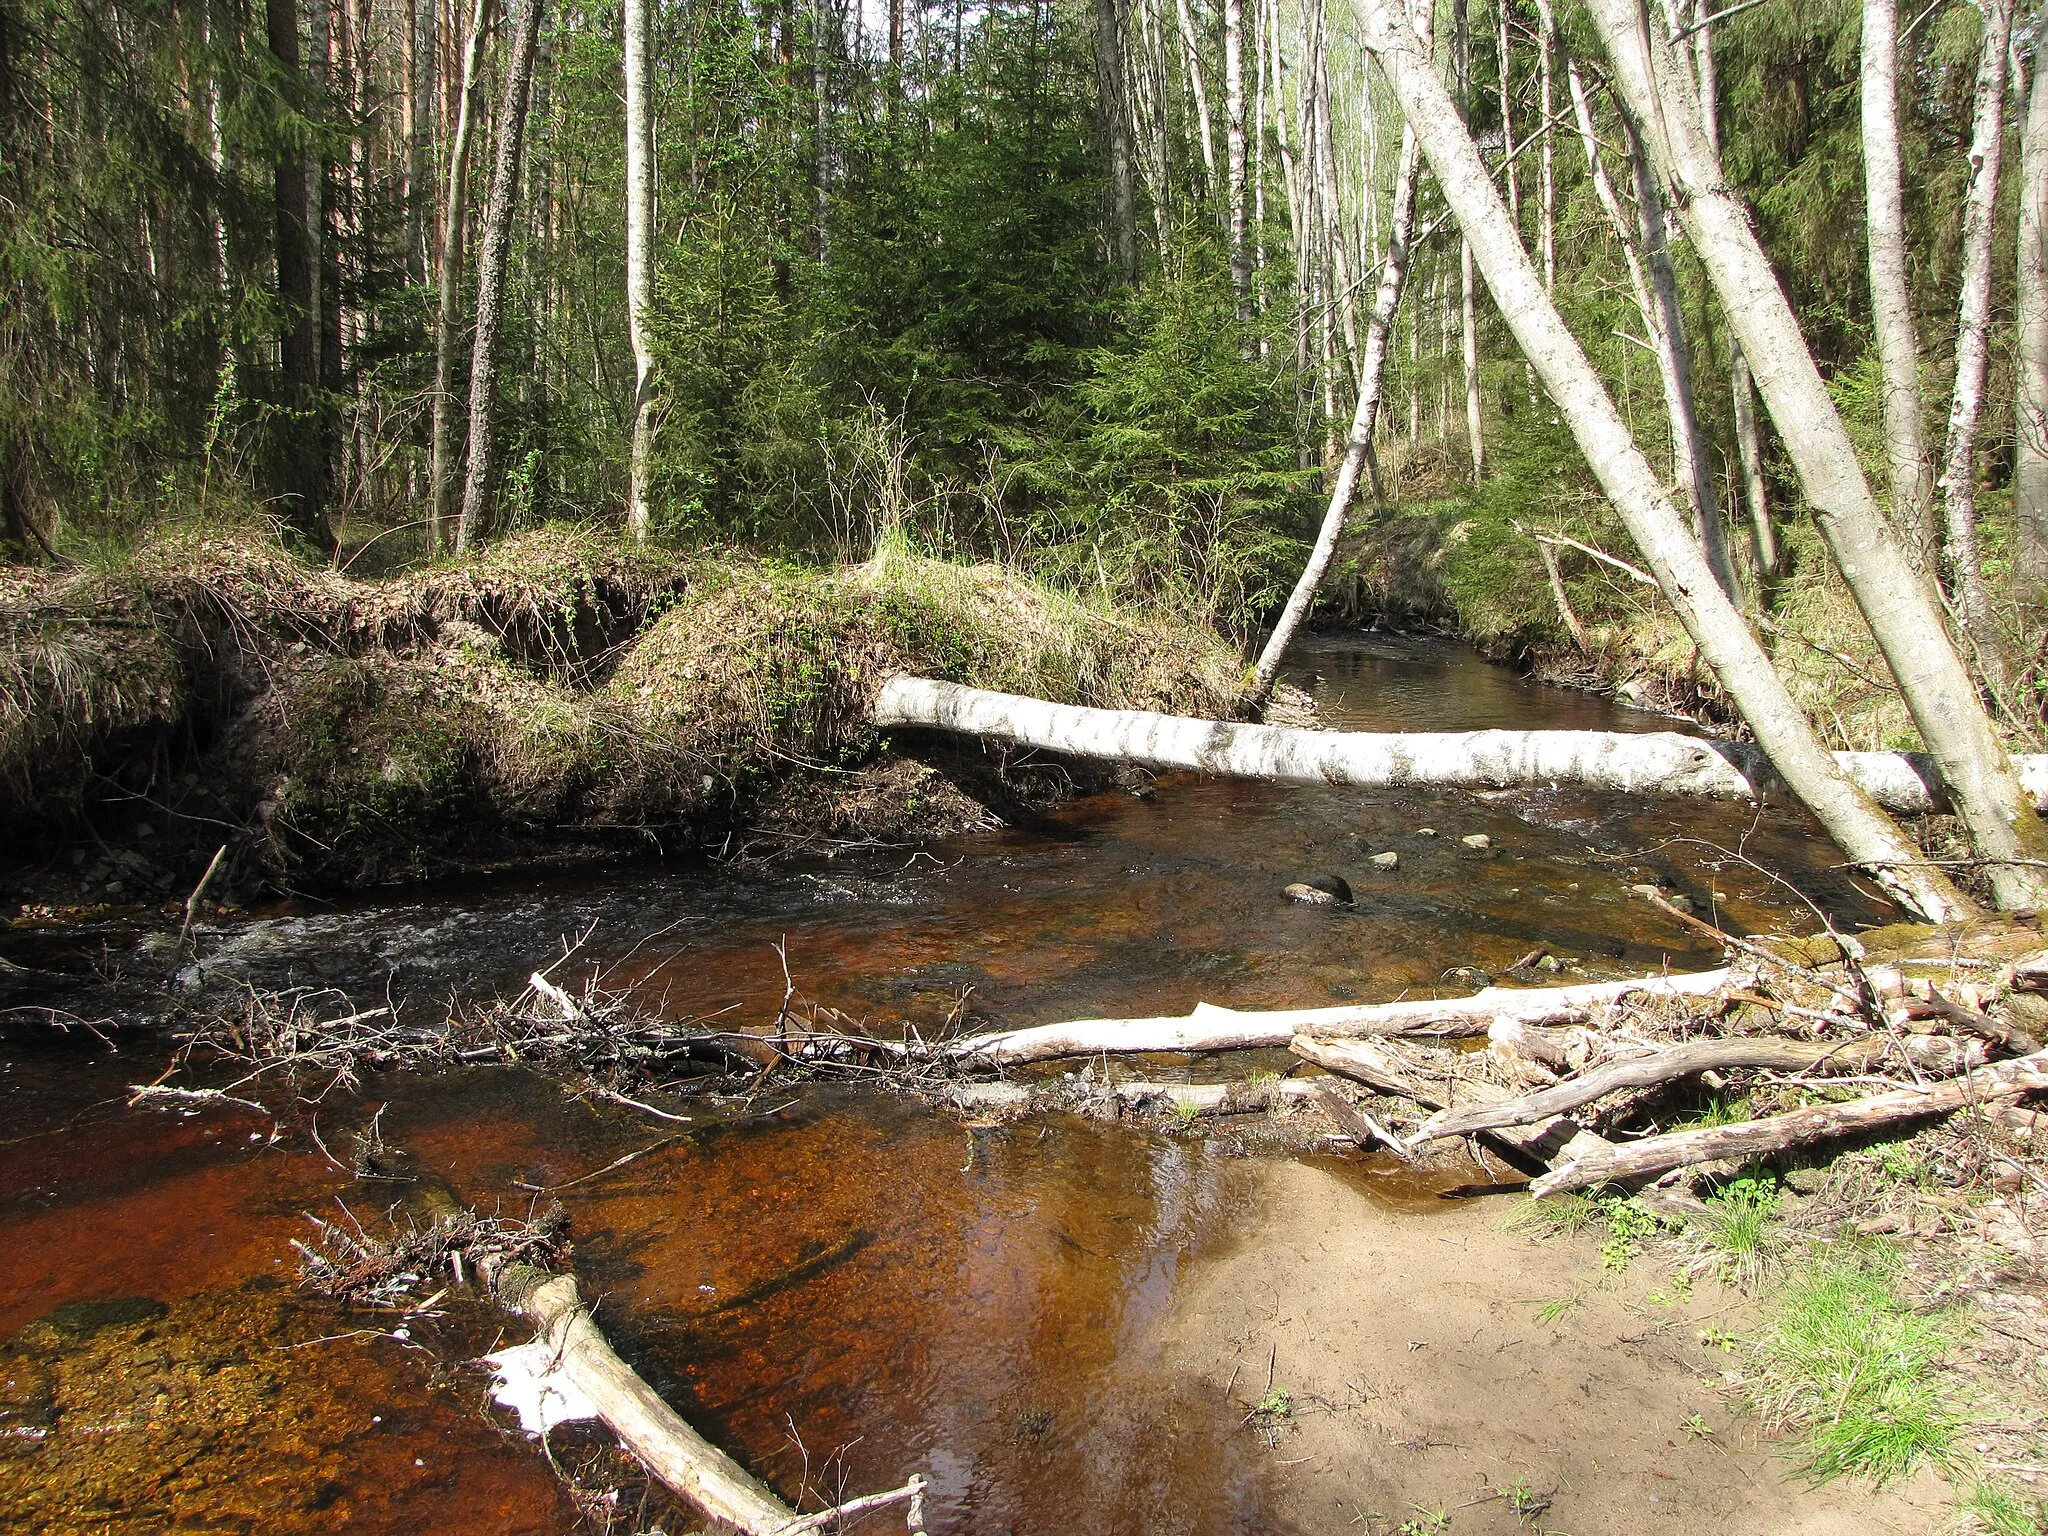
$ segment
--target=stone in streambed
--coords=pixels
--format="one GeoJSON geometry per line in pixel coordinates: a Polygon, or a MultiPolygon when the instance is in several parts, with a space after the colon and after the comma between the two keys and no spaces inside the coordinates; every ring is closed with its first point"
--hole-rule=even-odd
{"type": "Polygon", "coordinates": [[[1308,881],[1291,883],[1282,890],[1287,899],[1301,904],[1319,906],[1335,906],[1350,905],[1354,897],[1347,882],[1340,876],[1325,874],[1311,877],[1308,881]]]}
{"type": "Polygon", "coordinates": [[[1393,871],[1398,869],[1400,864],[1400,857],[1397,851],[1390,850],[1372,856],[1371,863],[1375,868],[1384,871],[1393,871]]]}
{"type": "Polygon", "coordinates": [[[1480,851],[1489,850],[1492,846],[1490,835],[1483,833],[1477,833],[1461,837],[1461,844],[1467,848],[1480,851]]]}

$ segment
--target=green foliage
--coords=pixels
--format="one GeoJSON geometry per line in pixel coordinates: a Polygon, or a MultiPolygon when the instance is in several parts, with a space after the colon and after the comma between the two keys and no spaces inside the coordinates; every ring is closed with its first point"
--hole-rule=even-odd
{"type": "Polygon", "coordinates": [[[1700,1246],[1705,1263],[1725,1282],[1747,1289],[1755,1288],[1779,1256],[1783,1244],[1775,1226],[1780,1204],[1778,1181],[1765,1170],[1749,1170],[1721,1185],[1706,1202],[1706,1211],[1689,1225],[1700,1246]]]}
{"type": "Polygon", "coordinates": [[[1804,1469],[1817,1481],[1848,1473],[1868,1476],[1881,1482],[1929,1461],[1945,1466],[1954,1460],[1960,1420],[1943,1387],[1939,1363],[1957,1341],[1957,1324],[1947,1313],[1915,1311],[1898,1298],[1898,1261],[1888,1250],[1872,1249],[1861,1253],[1819,1256],[1793,1276],[1773,1301],[1772,1315],[1758,1341],[1751,1390],[1775,1424],[1804,1430],[1804,1469]]]}
{"type": "Polygon", "coordinates": [[[2039,1536],[2048,1529],[2048,1500],[2024,1497],[2010,1486],[1980,1479],[1959,1502],[1959,1510],[1971,1523],[1973,1528],[1990,1536],[2039,1536]]]}

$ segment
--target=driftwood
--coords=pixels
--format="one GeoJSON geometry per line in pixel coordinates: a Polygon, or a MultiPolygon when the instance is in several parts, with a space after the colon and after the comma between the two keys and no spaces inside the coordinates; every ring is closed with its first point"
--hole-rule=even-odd
{"type": "Polygon", "coordinates": [[[1861,1133],[2034,1091],[2048,1090],[2048,1051],[1997,1063],[1925,1088],[1912,1088],[1730,1125],[1675,1132],[1589,1150],[1566,1161],[1532,1183],[1531,1192],[1538,1197],[1652,1176],[1677,1168],[1724,1159],[1738,1162],[1820,1139],[1861,1133]]]}
{"type": "Polygon", "coordinates": [[[592,1415],[602,1420],[657,1479],[699,1509],[751,1536],[789,1536],[824,1528],[843,1516],[908,1501],[913,1534],[921,1530],[924,1479],[915,1477],[905,1487],[811,1515],[800,1514],[691,1427],[614,1352],[590,1316],[573,1275],[555,1275],[518,1263],[492,1277],[492,1287],[501,1304],[531,1320],[540,1330],[531,1348],[546,1362],[538,1383],[574,1408],[571,1416],[592,1415]]]}
{"type": "MultiPolygon", "coordinates": [[[[1327,1071],[1359,1081],[1381,1093],[1402,1097],[1432,1109],[1446,1109],[1456,1097],[1488,1104],[1511,1098],[1510,1092],[1495,1085],[1436,1071],[1401,1055],[1386,1042],[1367,1039],[1327,1040],[1303,1035],[1292,1040],[1291,1051],[1327,1071]]],[[[1547,1166],[1606,1148],[1608,1143],[1567,1117],[1555,1117],[1540,1125],[1504,1127],[1488,1132],[1490,1138],[1519,1156],[1547,1166]]]]}
{"type": "Polygon", "coordinates": [[[1566,1023],[1584,1019],[1603,1006],[1634,996],[1708,996],[1731,984],[1731,971],[1722,970],[1546,988],[1488,988],[1465,997],[1278,1011],[1239,1011],[1200,1003],[1189,1015],[1168,1018],[1078,1020],[964,1037],[938,1048],[945,1059],[966,1066],[1006,1066],[1071,1056],[1288,1047],[1298,1034],[1328,1039],[1383,1035],[1473,1036],[1486,1033],[1493,1020],[1504,1017],[1530,1024],[1566,1023]]]}
{"type": "Polygon", "coordinates": [[[1541,1091],[1496,1103],[1447,1109],[1430,1118],[1410,1139],[1415,1143],[1549,1120],[1625,1088],[1650,1086],[1709,1071],[1751,1068],[1803,1071],[1818,1068],[1848,1076],[1870,1070],[1901,1049],[1915,1068],[1948,1075],[1982,1064],[1983,1047],[1937,1036],[1909,1036],[1897,1042],[1881,1036],[1829,1045],[1762,1037],[1699,1040],[1666,1048],[1645,1049],[1610,1060],[1541,1091]]]}
{"type": "MultiPolygon", "coordinates": [[[[1572,784],[1636,794],[1649,792],[1746,800],[1790,798],[1761,749],[1749,744],[1662,733],[1511,731],[1376,733],[1325,732],[1070,706],[921,678],[896,677],[881,688],[870,718],[876,726],[937,729],[1087,758],[1287,783],[1376,788],[1416,786],[1500,789],[1572,784]]],[[[1947,809],[1948,799],[1930,759],[1923,754],[1842,752],[1833,755],[1848,776],[1882,806],[1895,813],[1920,814],[1947,809]]],[[[2014,758],[2022,784],[2038,808],[2048,804],[2048,754],[2014,758]]]]}

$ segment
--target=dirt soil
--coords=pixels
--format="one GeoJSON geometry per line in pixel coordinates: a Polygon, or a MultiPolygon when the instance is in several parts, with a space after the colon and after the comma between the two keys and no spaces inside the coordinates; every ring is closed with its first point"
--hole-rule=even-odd
{"type": "Polygon", "coordinates": [[[1372,1177],[1351,1167],[1258,1159],[1257,1219],[1237,1246],[1192,1268],[1155,1340],[1164,1366],[1185,1372],[1188,1391],[1231,1398],[1268,1445],[1264,1507],[1276,1531],[1475,1536],[1537,1529],[1581,1536],[1718,1532],[1763,1536],[1869,1536],[1942,1530],[1950,1519],[1951,1489],[1928,1472],[1881,1491],[1853,1481],[1809,1488],[1788,1453],[1722,1387],[1734,1357],[1714,1339],[1754,1328],[1752,1303],[1708,1281],[1684,1295],[1661,1267],[1642,1259],[1619,1276],[1603,1276],[1597,1238],[1534,1239],[1502,1229],[1517,1196],[1428,1200],[1437,1213],[1419,1226],[1412,1198],[1398,1210],[1371,1191],[1372,1177]],[[1581,1297],[1552,1327],[1538,1320],[1546,1300],[1581,1297]]]}

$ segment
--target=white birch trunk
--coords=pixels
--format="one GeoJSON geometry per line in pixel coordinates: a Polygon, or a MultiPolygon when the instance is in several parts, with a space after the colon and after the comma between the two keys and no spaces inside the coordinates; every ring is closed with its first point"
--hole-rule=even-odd
{"type": "Polygon", "coordinates": [[[1246,108],[1244,83],[1243,0],[1224,0],[1223,58],[1225,91],[1227,197],[1228,203],[1228,257],[1240,321],[1250,317],[1251,263],[1247,248],[1246,171],[1246,108]]]}
{"type": "Polygon", "coordinates": [[[1213,130],[1202,57],[1201,41],[1192,16],[1189,0],[1177,0],[1177,13],[1187,72],[1196,109],[1200,148],[1208,187],[1213,188],[1216,181],[1216,169],[1213,130]]]}
{"type": "Polygon", "coordinates": [[[623,65],[625,92],[626,298],[629,338],[635,367],[626,526],[634,543],[646,543],[651,523],[648,488],[654,434],[655,400],[654,361],[647,327],[652,282],[653,154],[648,81],[650,30],[649,0],[623,0],[623,65]]]}
{"type": "MultiPolygon", "coordinates": [[[[1763,750],[1755,745],[1665,733],[1617,733],[1584,731],[1328,732],[1065,705],[940,681],[898,676],[880,689],[869,718],[876,729],[929,728],[1084,758],[1290,784],[1371,789],[1411,787],[1483,789],[1537,788],[1565,784],[1632,795],[1652,793],[1746,801],[1785,800],[1792,793],[1763,750]]],[[[1921,753],[1832,753],[1828,767],[1887,809],[1911,816],[1938,812],[1948,804],[1930,759],[1921,753]]],[[[2048,803],[2048,754],[2018,759],[2033,805],[2048,803]]]]}
{"type": "Polygon", "coordinates": [[[2026,812],[2027,801],[1991,721],[1926,589],[1892,540],[1845,428],[1739,199],[1733,194],[1700,130],[1698,102],[1688,99],[1692,84],[1662,40],[1646,31],[1631,0],[1590,0],[1589,11],[1603,38],[1616,88],[1639,122],[1659,173],[1676,189],[1669,195],[1740,339],[1823,533],[1955,802],[2001,907],[2036,909],[2048,904],[2048,830],[2026,812]]]}
{"type": "Polygon", "coordinates": [[[2032,77],[2022,135],[2017,289],[2019,318],[2016,360],[2016,454],[2014,498],[2017,527],[2015,565],[2025,600],[2039,602],[2048,583],[2048,67],[2048,7],[2044,7],[2035,20],[2032,77]]]}
{"type": "Polygon", "coordinates": [[[1933,474],[1927,450],[1919,372],[1920,361],[1910,288],[1907,234],[1897,122],[1897,0],[1864,0],[1862,30],[1861,120],[1863,138],[1869,273],[1883,391],[1882,407],[1894,525],[1910,557],[1925,571],[1934,571],[1933,474]]]}
{"type": "Polygon", "coordinates": [[[1989,685],[2002,692],[2008,672],[1982,571],[1976,499],[1976,444],[1988,372],[1995,213],[2001,169],[2009,46],[2012,19],[2011,0],[1976,0],[1985,20],[1975,90],[1972,138],[1968,156],[1971,169],[1962,226],[1962,279],[1955,353],[1956,372],[1949,413],[1944,468],[1939,484],[1943,495],[1946,564],[1960,624],[1989,685]]]}

